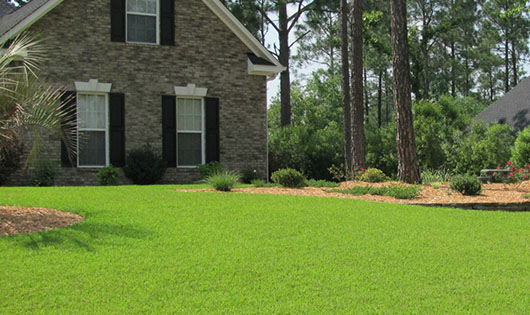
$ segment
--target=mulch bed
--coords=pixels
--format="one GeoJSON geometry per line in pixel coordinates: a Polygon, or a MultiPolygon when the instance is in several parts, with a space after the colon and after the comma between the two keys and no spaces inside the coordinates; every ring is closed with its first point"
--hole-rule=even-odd
{"type": "Polygon", "coordinates": [[[85,220],[82,216],[75,214],[50,209],[0,206],[0,236],[19,234],[24,234],[60,228],[66,227],[85,220]]]}
{"type": "MultiPolygon", "coordinates": [[[[434,187],[430,185],[423,186],[420,195],[413,199],[402,200],[387,196],[364,195],[358,196],[333,192],[334,189],[345,189],[357,186],[366,186],[368,185],[376,187],[392,185],[406,185],[398,182],[375,183],[353,182],[343,182],[338,188],[317,188],[309,187],[298,189],[294,189],[277,187],[259,188],[253,187],[233,189],[233,193],[268,194],[293,195],[328,197],[365,200],[381,202],[405,204],[430,204],[434,205],[447,204],[507,203],[529,203],[530,199],[525,198],[525,195],[530,195],[530,181],[526,181],[518,184],[484,184],[481,194],[477,196],[465,196],[460,193],[451,190],[447,184],[434,187]]],[[[178,190],[176,191],[195,192],[216,192],[211,189],[190,189],[186,190],[178,190]]]]}

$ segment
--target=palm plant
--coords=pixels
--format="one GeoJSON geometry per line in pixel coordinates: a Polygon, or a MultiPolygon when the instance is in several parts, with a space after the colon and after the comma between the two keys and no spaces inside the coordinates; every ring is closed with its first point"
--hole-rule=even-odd
{"type": "Polygon", "coordinates": [[[31,134],[33,139],[25,165],[35,160],[39,151],[40,133],[44,130],[49,130],[61,136],[71,156],[75,145],[75,110],[66,108],[68,100],[64,98],[65,93],[62,89],[45,84],[38,76],[39,65],[45,56],[45,50],[42,45],[41,41],[27,34],[23,34],[16,38],[0,55],[0,150],[17,147],[22,134],[27,132],[31,134]]]}

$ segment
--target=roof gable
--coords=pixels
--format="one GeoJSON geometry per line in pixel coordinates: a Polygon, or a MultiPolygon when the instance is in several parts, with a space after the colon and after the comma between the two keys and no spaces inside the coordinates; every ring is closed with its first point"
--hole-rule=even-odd
{"type": "Polygon", "coordinates": [[[530,77],[528,77],[520,82],[520,83],[509,91],[502,97],[487,108],[475,117],[476,120],[481,120],[490,123],[496,122],[509,124],[517,130],[521,130],[530,125],[530,77]]]}
{"type": "MultiPolygon", "coordinates": [[[[65,0],[33,0],[18,9],[8,8],[10,6],[6,3],[0,7],[0,42],[5,42],[26,29],[58,5],[65,0]]],[[[277,73],[285,69],[271,53],[246,29],[238,19],[234,17],[226,7],[218,0],[202,0],[207,7],[224,22],[224,23],[256,56],[270,63],[269,68],[277,73]]]]}

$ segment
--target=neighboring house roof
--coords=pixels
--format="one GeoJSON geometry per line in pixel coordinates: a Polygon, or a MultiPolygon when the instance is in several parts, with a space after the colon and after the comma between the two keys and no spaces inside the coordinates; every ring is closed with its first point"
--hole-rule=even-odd
{"type": "Polygon", "coordinates": [[[530,76],[522,81],[503,96],[475,117],[475,120],[481,120],[490,123],[494,122],[505,123],[512,126],[517,131],[521,130],[530,125],[530,76]]]}
{"type": "MultiPolygon", "coordinates": [[[[285,69],[273,55],[263,46],[219,0],[202,0],[225,24],[259,59],[259,63],[255,63],[249,59],[249,61],[257,67],[248,70],[250,74],[277,74],[285,69]]],[[[14,8],[5,2],[0,1],[0,40],[2,44],[26,29],[58,5],[64,0],[33,0],[19,8],[14,8]]]]}

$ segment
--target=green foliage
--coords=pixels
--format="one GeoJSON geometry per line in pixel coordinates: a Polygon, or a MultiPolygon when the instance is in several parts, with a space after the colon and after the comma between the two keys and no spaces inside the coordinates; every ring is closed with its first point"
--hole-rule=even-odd
{"type": "Polygon", "coordinates": [[[391,123],[379,128],[374,124],[368,124],[366,127],[366,147],[367,153],[366,158],[368,167],[380,169],[386,174],[393,175],[397,173],[397,154],[396,131],[395,124],[391,123]]]}
{"type": "Polygon", "coordinates": [[[54,184],[57,173],[56,166],[57,168],[56,162],[48,160],[41,160],[37,161],[33,174],[32,184],[35,186],[42,186],[40,187],[49,186],[53,186],[54,184]]]}
{"type": "Polygon", "coordinates": [[[304,176],[298,171],[293,169],[280,169],[272,174],[271,177],[272,181],[279,184],[284,187],[293,188],[300,188],[306,186],[306,180],[304,176]]]}
{"type": "Polygon", "coordinates": [[[255,187],[265,187],[266,183],[263,179],[255,179],[251,181],[251,185],[253,185],[255,187]]]}
{"type": "Polygon", "coordinates": [[[104,186],[110,186],[117,185],[118,183],[119,169],[114,167],[110,164],[109,166],[102,168],[97,172],[96,176],[98,180],[99,185],[104,186]]]}
{"type": "Polygon", "coordinates": [[[450,184],[450,188],[455,191],[462,193],[464,195],[479,195],[482,189],[482,185],[480,181],[474,176],[464,176],[458,175],[451,178],[450,184]]]}
{"type": "Polygon", "coordinates": [[[444,169],[434,169],[436,170],[427,169],[421,173],[422,182],[425,184],[444,183],[448,182],[451,176],[450,172],[444,169]]]}
{"type": "Polygon", "coordinates": [[[246,184],[250,184],[252,181],[265,178],[264,177],[263,174],[255,169],[245,169],[240,172],[241,174],[241,181],[246,184]]]}
{"type": "Polygon", "coordinates": [[[320,188],[324,187],[328,188],[341,186],[340,185],[340,184],[336,182],[327,181],[325,180],[320,180],[310,179],[306,181],[306,185],[309,187],[315,187],[320,188]]]}
{"type": "Polygon", "coordinates": [[[372,195],[389,196],[393,197],[397,199],[412,199],[418,196],[421,191],[421,187],[414,185],[406,186],[408,185],[391,185],[389,186],[376,187],[370,186],[355,186],[351,188],[347,189],[338,190],[332,190],[335,192],[354,195],[363,195],[368,194],[372,195]]]}
{"type": "Polygon", "coordinates": [[[198,165],[198,170],[200,179],[203,180],[211,176],[220,172],[221,172],[221,166],[219,162],[217,161],[213,161],[208,163],[198,165]]]}
{"type": "Polygon", "coordinates": [[[240,175],[236,172],[232,171],[226,171],[211,175],[204,181],[213,188],[218,191],[228,192],[238,184],[240,179],[240,175]]]}
{"type": "Polygon", "coordinates": [[[123,170],[126,176],[132,180],[135,185],[149,185],[154,184],[160,180],[161,180],[165,173],[167,167],[165,162],[160,155],[155,153],[150,146],[147,145],[130,151],[127,157],[126,164],[123,170]]]}
{"type": "Polygon", "coordinates": [[[530,164],[530,127],[528,127],[521,131],[520,131],[515,142],[512,155],[512,160],[517,166],[521,167],[525,167],[530,164]]]}
{"type": "Polygon", "coordinates": [[[384,174],[381,170],[374,168],[370,168],[366,170],[360,175],[360,180],[366,182],[375,183],[384,182],[389,180],[389,177],[384,174]]]}
{"type": "Polygon", "coordinates": [[[459,174],[478,175],[481,169],[488,168],[495,168],[499,161],[508,161],[510,157],[512,144],[514,140],[513,131],[511,127],[507,125],[496,124],[486,125],[481,122],[474,122],[471,126],[471,130],[464,132],[454,132],[451,142],[444,145],[444,149],[447,157],[447,168],[452,169],[455,173],[459,174]]]}
{"type": "Polygon", "coordinates": [[[18,141],[10,143],[6,143],[5,145],[0,145],[0,186],[4,184],[11,174],[18,169],[19,169],[22,158],[23,151],[21,146],[18,141]]]}

